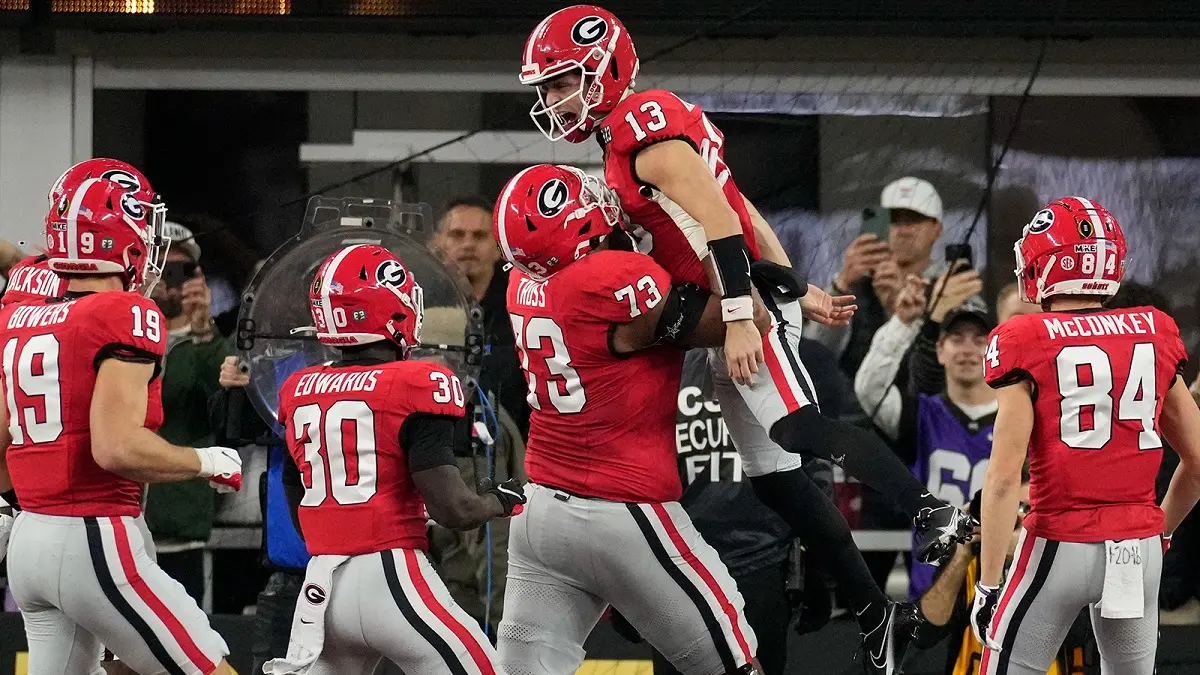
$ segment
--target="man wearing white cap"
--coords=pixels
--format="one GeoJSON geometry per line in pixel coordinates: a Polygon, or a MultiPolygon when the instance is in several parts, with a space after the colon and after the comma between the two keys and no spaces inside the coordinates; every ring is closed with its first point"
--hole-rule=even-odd
{"type": "MultiPolygon", "coordinates": [[[[943,209],[940,195],[928,181],[908,176],[893,181],[884,187],[880,196],[879,208],[886,210],[890,223],[885,242],[871,232],[860,234],[845,251],[843,265],[828,290],[835,294],[855,294],[859,308],[848,327],[831,327],[812,322],[805,322],[804,336],[822,343],[838,356],[840,368],[850,382],[854,381],[859,367],[869,350],[876,331],[888,321],[905,280],[910,274],[931,279],[941,274],[945,266],[932,263],[932,250],[941,233],[943,209]]],[[[902,529],[908,526],[905,519],[896,512],[891,500],[872,489],[863,491],[860,527],[868,529],[902,529]]],[[[884,585],[895,561],[893,552],[873,552],[863,556],[878,584],[884,585]]],[[[907,378],[905,368],[898,376],[907,378]]]]}
{"type": "Polygon", "coordinates": [[[805,337],[821,342],[839,356],[841,368],[852,379],[868,349],[875,330],[885,322],[891,313],[891,307],[906,277],[911,274],[933,279],[941,270],[932,265],[932,249],[941,234],[943,209],[941,199],[935,188],[927,181],[909,176],[890,182],[881,192],[880,207],[888,211],[890,220],[887,241],[882,241],[873,233],[864,233],[858,236],[845,251],[843,266],[834,278],[829,290],[841,293],[852,293],[857,297],[859,308],[849,327],[826,327],[810,321],[805,324],[805,337]]]}
{"type": "MultiPolygon", "coordinates": [[[[219,372],[224,359],[234,353],[231,343],[215,331],[210,314],[211,294],[199,264],[202,249],[188,228],[168,220],[164,225],[164,234],[172,240],[160,282],[150,295],[165,316],[168,336],[161,381],[164,420],[158,434],[172,443],[189,443],[213,440],[207,416],[207,401],[219,388],[219,372]]],[[[210,538],[217,502],[212,490],[203,491],[203,481],[187,481],[150,486],[145,510],[147,523],[156,541],[159,565],[199,602],[203,601],[205,588],[203,547],[210,538]]]]}
{"type": "Polygon", "coordinates": [[[881,195],[881,206],[890,212],[891,226],[889,232],[888,244],[893,260],[904,278],[909,274],[921,275],[929,267],[932,248],[941,234],[943,211],[941,197],[929,182],[913,177],[904,177],[892,182],[885,187],[881,195]]]}

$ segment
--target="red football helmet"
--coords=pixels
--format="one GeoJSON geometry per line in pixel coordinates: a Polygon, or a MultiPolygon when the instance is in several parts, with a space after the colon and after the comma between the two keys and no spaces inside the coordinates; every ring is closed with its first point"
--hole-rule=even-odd
{"type": "Polygon", "coordinates": [[[423,297],[421,288],[402,262],[390,251],[380,245],[354,245],[335,251],[319,268],[310,287],[310,306],[317,337],[323,344],[340,347],[366,344],[383,340],[392,340],[407,355],[408,350],[419,343],[423,316],[423,297]]]}
{"type": "Polygon", "coordinates": [[[165,220],[166,209],[148,180],[138,169],[123,161],[107,158],[95,158],[80,162],[69,168],[56,180],[48,194],[48,206],[52,210],[66,199],[84,181],[90,178],[100,178],[113,181],[123,186],[136,197],[135,201],[127,202],[126,206],[133,211],[130,215],[139,220],[147,220],[156,231],[161,231],[160,221],[165,220]],[[145,215],[138,212],[144,209],[145,215]]]}
{"type": "Polygon", "coordinates": [[[540,130],[552,141],[563,138],[576,143],[585,141],[600,120],[620,101],[626,90],[633,86],[640,65],[632,40],[622,23],[609,11],[593,5],[575,5],[550,14],[531,33],[525,44],[520,83],[536,86],[570,71],[578,70],[581,77],[578,95],[582,104],[582,112],[578,119],[566,123],[558,110],[563,103],[572,99],[574,95],[548,106],[541,92],[530,114],[540,130]]]}
{"type": "Polygon", "coordinates": [[[1109,211],[1099,204],[1081,197],[1064,197],[1052,202],[1034,216],[1014,246],[1017,266],[1015,271],[1025,302],[1037,303],[1056,295],[1089,295],[1112,296],[1118,291],[1123,275],[1127,244],[1119,224],[1109,211]]]}
{"type": "Polygon", "coordinates": [[[493,233],[507,259],[523,272],[536,279],[545,279],[588,252],[607,237],[623,217],[616,197],[600,179],[568,166],[542,164],[526,168],[517,174],[506,184],[494,214],[493,233]]]}
{"type": "Polygon", "coordinates": [[[128,290],[142,289],[147,295],[160,276],[169,243],[147,219],[149,213],[140,207],[138,194],[130,192],[127,185],[101,178],[87,178],[73,189],[68,188],[61,199],[50,209],[46,219],[46,241],[49,268],[60,274],[122,274],[128,290]]]}

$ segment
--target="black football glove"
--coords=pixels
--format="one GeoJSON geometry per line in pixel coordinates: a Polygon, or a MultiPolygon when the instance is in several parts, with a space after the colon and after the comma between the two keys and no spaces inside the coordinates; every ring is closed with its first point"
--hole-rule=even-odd
{"type": "Polygon", "coordinates": [[[490,479],[485,479],[478,484],[477,493],[482,495],[487,494],[494,495],[500,502],[504,511],[504,518],[518,515],[523,511],[523,506],[527,501],[520,483],[514,478],[495,485],[490,479]]]}
{"type": "Polygon", "coordinates": [[[807,281],[794,269],[763,259],[751,263],[751,278],[761,294],[781,297],[794,300],[802,297],[807,293],[808,287],[807,281]]]}

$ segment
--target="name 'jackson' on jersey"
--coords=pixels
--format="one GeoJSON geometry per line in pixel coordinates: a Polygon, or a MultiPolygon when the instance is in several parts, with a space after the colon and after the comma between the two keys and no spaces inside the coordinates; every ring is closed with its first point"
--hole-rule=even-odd
{"type": "Polygon", "coordinates": [[[279,418],[286,431],[288,450],[300,471],[305,491],[298,513],[308,551],[314,555],[359,555],[397,548],[427,550],[425,502],[413,483],[401,439],[405,422],[414,413],[463,417],[465,400],[459,379],[445,367],[430,362],[417,360],[314,366],[296,371],[287,378],[280,390],[279,418]]]}
{"type": "Polygon", "coordinates": [[[1035,419],[1029,447],[1031,509],[1023,524],[1032,534],[1056,541],[1081,543],[1152,537],[1163,532],[1163,512],[1155,505],[1155,478],[1161,461],[1163,444],[1157,426],[1165,395],[1186,364],[1186,352],[1173,318],[1155,308],[1141,307],[1117,310],[1082,310],[1016,316],[992,331],[985,354],[986,379],[993,388],[1025,380],[1032,383],[1035,419]]]}
{"type": "MultiPolygon", "coordinates": [[[[90,413],[97,372],[104,359],[117,358],[160,362],[166,350],[166,323],[155,303],[136,293],[118,291],[70,295],[66,298],[30,300],[5,306],[0,312],[4,393],[12,442],[5,458],[23,509],[36,513],[61,516],[138,516],[141,512],[142,485],[104,470],[94,460],[91,447],[90,413]]],[[[154,379],[149,388],[145,427],[155,432],[162,423],[161,383],[156,366],[154,379]]]]}
{"type": "Polygon", "coordinates": [[[605,119],[599,129],[599,138],[604,151],[606,183],[618,197],[623,210],[637,228],[634,232],[640,250],[651,255],[668,272],[675,283],[694,283],[708,289],[710,285],[701,260],[708,255],[707,239],[702,225],[656,188],[638,179],[635,167],[636,154],[655,143],[676,139],[687,142],[701,155],[719,183],[730,206],[738,216],[751,260],[758,260],[760,255],[747,206],[723,159],[724,137],[697,106],[682,100],[670,92],[661,89],[632,93],[623,99],[605,119]]]}
{"type": "Polygon", "coordinates": [[[618,251],[591,252],[540,283],[514,270],[509,283],[508,308],[527,381],[531,415],[525,467],[532,482],[582,496],[622,502],[669,502],[678,500],[682,490],[676,467],[675,421],[676,410],[674,393],[678,391],[684,354],[678,348],[654,347],[623,357],[612,354],[609,341],[610,326],[629,322],[662,302],[671,287],[669,275],[647,255],[618,251]]]}

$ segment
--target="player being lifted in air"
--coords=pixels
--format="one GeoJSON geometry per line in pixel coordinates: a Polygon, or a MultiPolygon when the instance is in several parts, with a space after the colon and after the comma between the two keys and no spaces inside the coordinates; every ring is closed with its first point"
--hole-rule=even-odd
{"type": "Polygon", "coordinates": [[[832,297],[798,279],[771,228],[738,189],[723,159],[723,136],[699,108],[664,90],[633,91],[639,64],[632,40],[618,18],[596,6],[578,5],[550,14],[532,31],[525,44],[520,82],[537,88],[539,99],[530,113],[547,138],[582,142],[595,133],[604,151],[606,181],[634,226],[639,249],[650,254],[671,276],[673,283],[696,283],[721,295],[726,330],[724,348],[710,350],[716,397],[757,496],[806,537],[817,563],[837,574],[859,618],[870,661],[877,672],[892,673],[914,626],[913,607],[890,605],[857,555],[846,523],[800,468],[800,455],[818,456],[841,465],[849,474],[890,496],[910,516],[921,539],[920,560],[937,563],[968,537],[973,525],[968,515],[931,495],[874,433],[820,415],[811,382],[798,355],[801,317],[833,323],[849,320],[853,297],[832,297]],[[757,285],[772,316],[772,329],[761,338],[751,322],[751,288],[757,285]],[[764,429],[776,444],[756,447],[748,440],[764,429]]]}
{"type": "Polygon", "coordinates": [[[1044,313],[1013,317],[991,332],[985,355],[986,380],[998,390],[999,403],[990,462],[982,491],[982,550],[971,625],[985,648],[980,675],[1039,675],[1046,672],[1078,612],[1088,606],[1105,675],[1152,675],[1158,635],[1158,596],[1162,559],[1170,534],[1200,498],[1200,413],[1181,376],[1187,357],[1174,319],[1153,307],[1105,310],[1102,303],[1117,292],[1125,268],[1126,240],[1117,221],[1103,206],[1079,196],[1057,199],[1035,215],[1016,244],[1016,274],[1025,301],[1040,303],[1044,313]],[[999,588],[1018,505],[1021,468],[1028,454],[1030,469],[1030,507],[1002,593],[999,588]],[[1160,509],[1155,502],[1155,483],[1165,438],[1182,460],[1160,509]]]}
{"type": "MultiPolygon", "coordinates": [[[[582,665],[584,641],[610,604],[684,674],[753,673],[757,639],[743,616],[743,599],[715,550],[703,540],[678,502],[682,488],[676,465],[675,420],[684,346],[720,344],[723,334],[719,301],[695,285],[672,286],[670,275],[649,257],[629,250],[633,243],[616,226],[621,210],[601,180],[570,167],[539,165],[521,171],[505,185],[495,212],[494,233],[515,270],[508,286],[508,307],[528,385],[528,401],[532,411],[526,457],[528,507],[511,529],[505,607],[497,641],[501,662],[508,675],[571,675],[582,665]]],[[[760,328],[768,326],[765,312],[759,313],[760,328]]]]}
{"type": "Polygon", "coordinates": [[[0,432],[0,490],[12,489],[5,500],[20,506],[10,541],[9,578],[27,630],[30,675],[90,674],[98,671],[102,644],[139,673],[229,673],[226,645],[194,601],[154,563],[148,552],[152,547],[137,520],[141,512],[142,483],[177,481],[206,476],[219,490],[235,490],[241,486],[240,458],[228,448],[192,448],[170,445],[153,432],[163,420],[158,377],[167,337],[161,311],[143,295],[155,284],[168,243],[160,234],[165,209],[147,189],[93,175],[76,182],[69,171],[55,188],[60,194],[46,218],[48,267],[63,277],[67,286],[62,296],[7,304],[0,312],[0,336],[6,423],[0,432]]]}
{"type": "Polygon", "coordinates": [[[495,653],[476,621],[458,607],[427,560],[426,513],[444,527],[473,530],[489,519],[512,516],[526,500],[515,480],[473,491],[464,484],[455,463],[455,442],[469,442],[467,430],[457,428],[464,419],[465,395],[457,375],[433,362],[407,359],[410,348],[419,343],[423,311],[422,288],[398,258],[380,245],[354,245],[335,252],[320,266],[310,287],[310,303],[317,339],[341,352],[338,361],[293,372],[280,388],[279,416],[294,463],[285,464],[284,485],[311,558],[295,613],[287,658],[270,661],[263,671],[276,674],[337,675],[371,673],[384,657],[410,673],[500,675],[495,653]]]}

